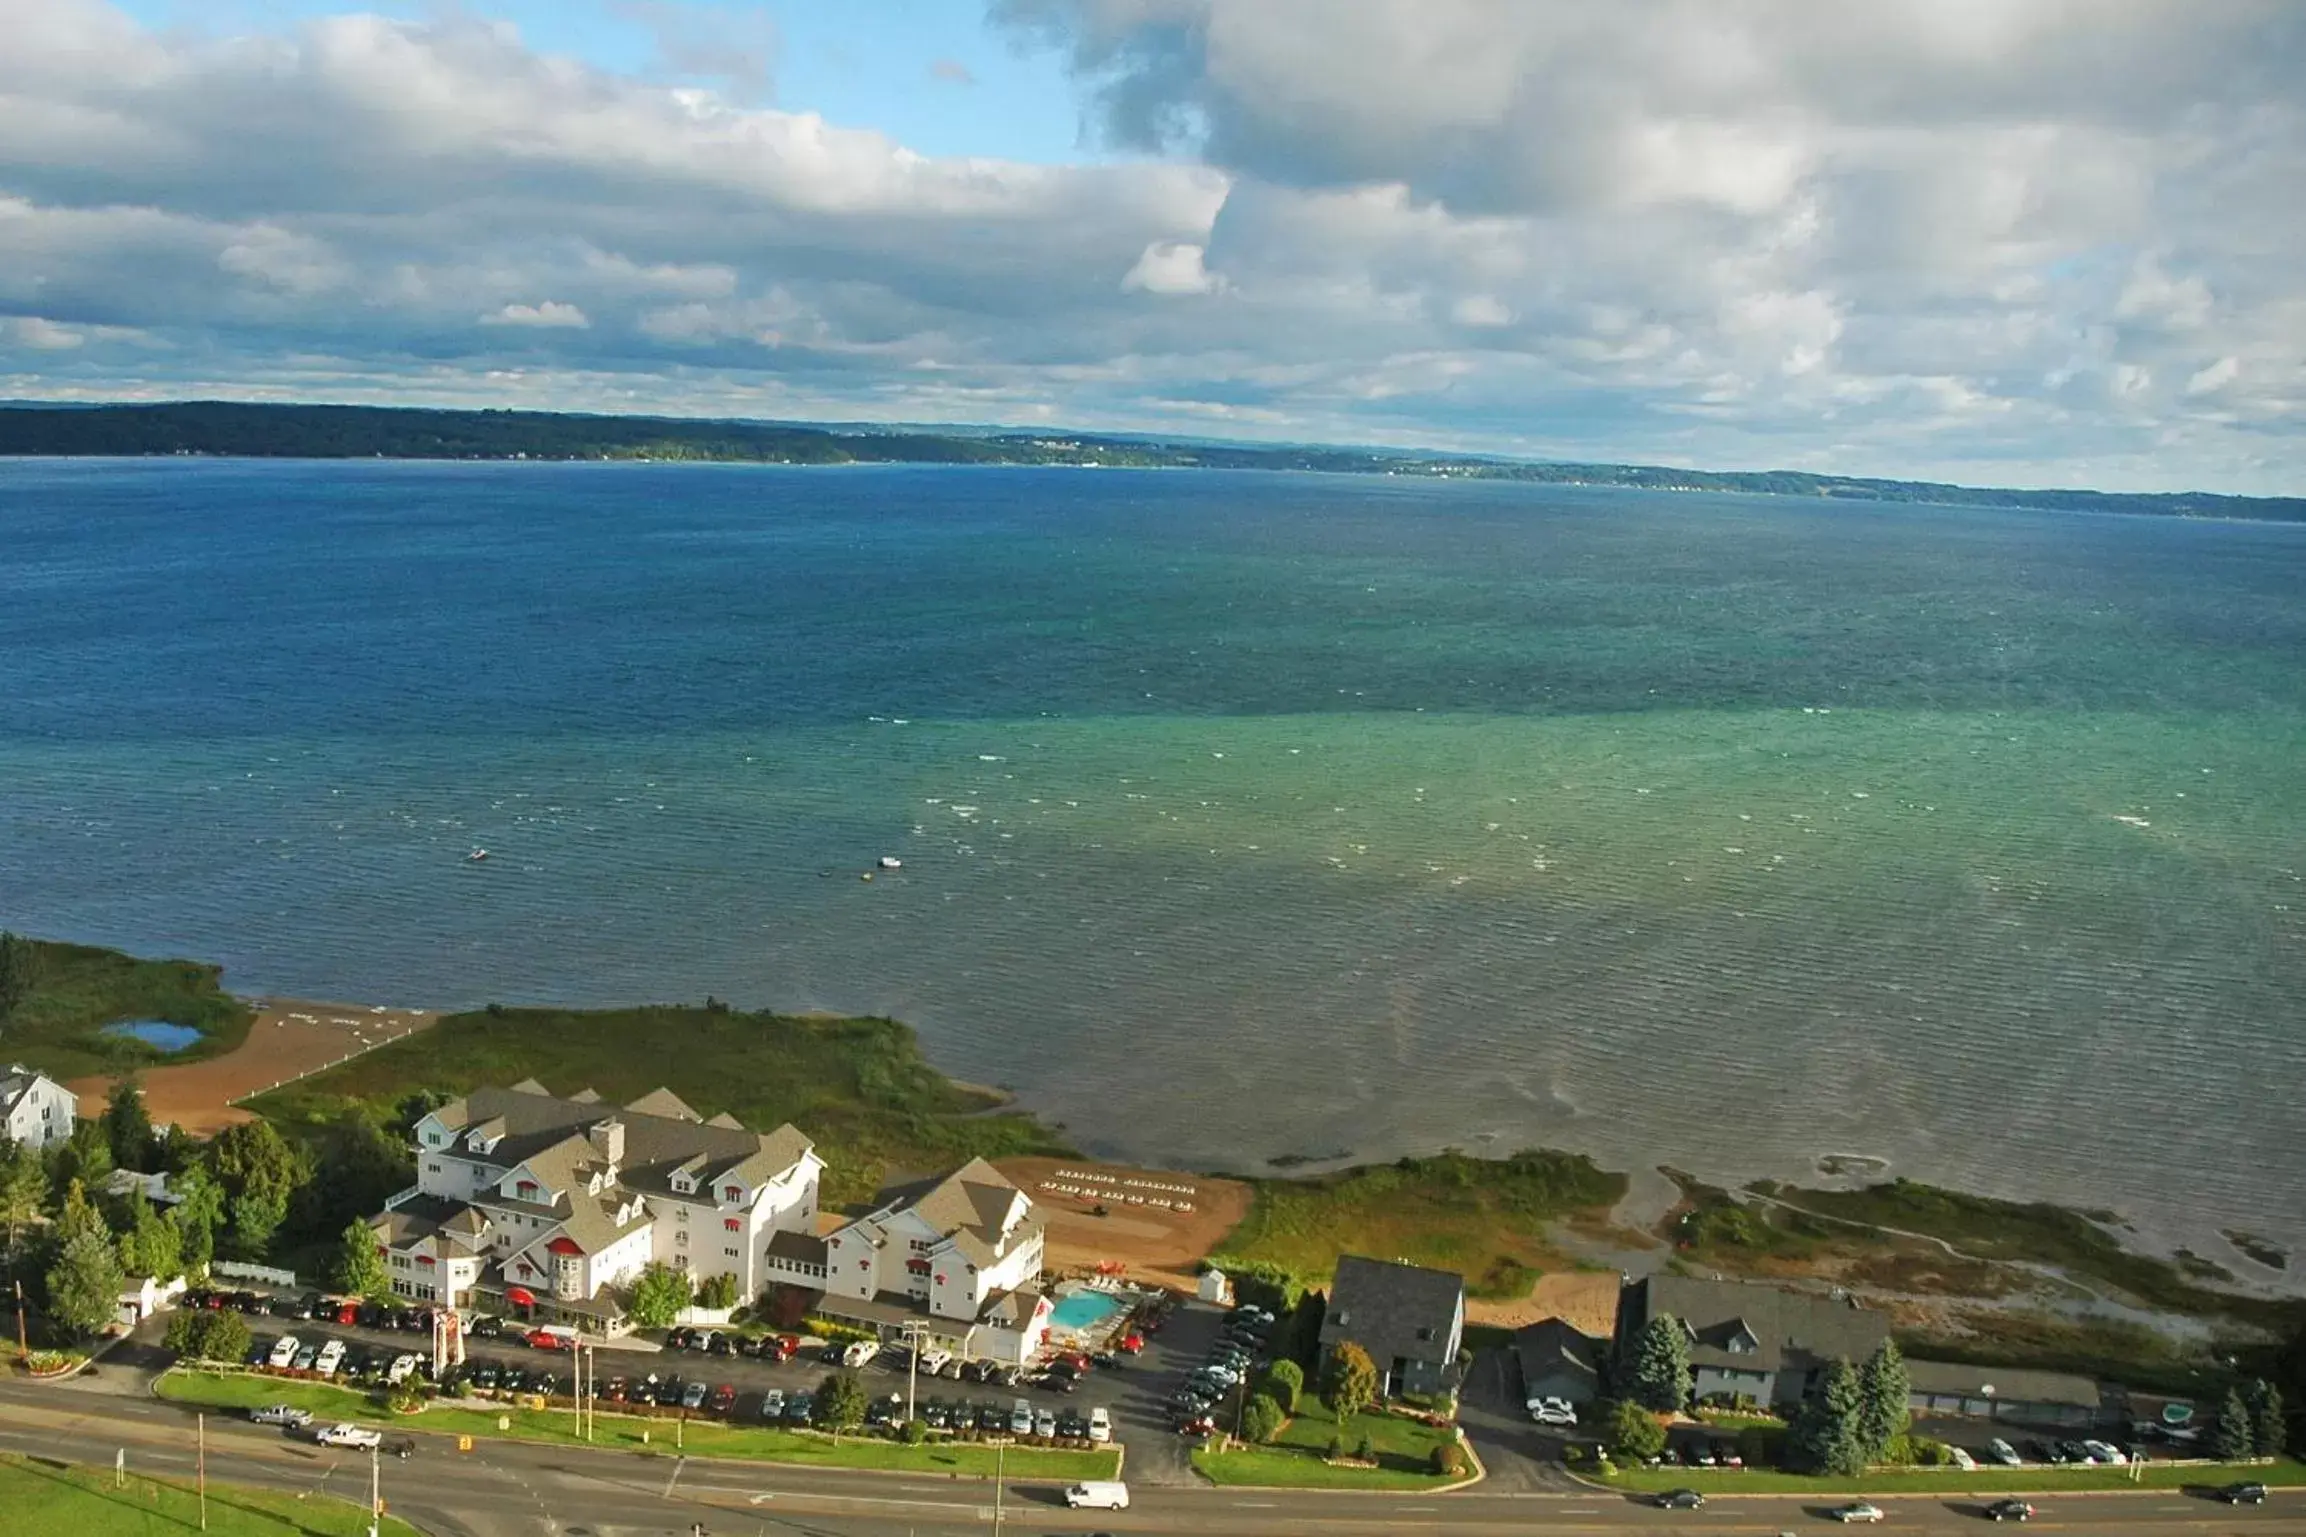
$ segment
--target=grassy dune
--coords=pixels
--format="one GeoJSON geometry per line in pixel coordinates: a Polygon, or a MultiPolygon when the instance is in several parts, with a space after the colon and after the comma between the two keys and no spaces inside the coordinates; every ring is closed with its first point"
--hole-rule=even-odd
{"type": "Polygon", "coordinates": [[[1623,1196],[1625,1176],[1600,1169],[1582,1155],[1530,1150],[1500,1161],[1453,1154],[1360,1167],[1310,1179],[1258,1181],[1252,1210],[1212,1258],[1222,1268],[1265,1267],[1310,1285],[1325,1284],[1343,1253],[1396,1258],[1462,1273],[1476,1296],[1523,1295],[1539,1273],[1569,1264],[1547,1241],[1546,1224],[1579,1211],[1605,1210],[1623,1196]]]}
{"type": "Polygon", "coordinates": [[[228,1052],[243,1042],[253,1017],[252,1011],[220,988],[221,968],[184,960],[145,960],[110,949],[34,940],[35,968],[33,990],[0,1024],[0,1040],[8,1057],[63,1079],[117,1071],[144,1062],[193,1060],[228,1052]],[[102,1026],[125,1021],[164,1021],[200,1030],[203,1040],[181,1052],[164,1054],[134,1039],[100,1036],[102,1026]]]}
{"type": "Polygon", "coordinates": [[[829,1164],[824,1183],[828,1202],[866,1200],[892,1173],[941,1169],[970,1158],[1069,1153],[1067,1145],[1030,1116],[999,1111],[999,1097],[947,1081],[922,1057],[912,1030],[891,1020],[799,1017],[696,1006],[654,1005],[613,1010],[493,1009],[448,1017],[437,1027],[251,1102],[260,1113],[289,1122],[328,1121],[348,1103],[387,1108],[417,1089],[456,1093],[533,1076],[560,1094],[591,1087],[613,1102],[627,1102],[661,1085],[670,1088],[704,1116],[728,1111],[749,1126],[765,1130],[788,1120],[815,1139],[829,1164]]]}

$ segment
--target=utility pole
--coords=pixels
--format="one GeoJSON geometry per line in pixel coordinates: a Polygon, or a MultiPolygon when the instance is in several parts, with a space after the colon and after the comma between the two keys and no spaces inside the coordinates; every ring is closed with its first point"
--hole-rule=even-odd
{"type": "Polygon", "coordinates": [[[906,1418],[909,1423],[915,1416],[919,1359],[926,1334],[926,1325],[916,1320],[908,1320],[901,1328],[901,1335],[908,1348],[908,1384],[906,1408],[906,1418]]]}
{"type": "Polygon", "coordinates": [[[196,1414],[197,1460],[197,1480],[199,1507],[199,1527],[204,1533],[207,1529],[205,1495],[205,1413],[196,1414]]]}
{"type": "Polygon", "coordinates": [[[1004,1440],[996,1444],[996,1500],[993,1519],[993,1537],[1000,1537],[1003,1518],[1003,1475],[1007,1442],[1004,1440]]]}
{"type": "Polygon", "coordinates": [[[381,1441],[371,1447],[371,1488],[367,1537],[379,1537],[379,1518],[381,1510],[380,1479],[380,1463],[381,1441]]]}
{"type": "Polygon", "coordinates": [[[28,1359],[28,1341],[26,1331],[26,1315],[21,1278],[13,1282],[20,1362],[28,1359]]]}

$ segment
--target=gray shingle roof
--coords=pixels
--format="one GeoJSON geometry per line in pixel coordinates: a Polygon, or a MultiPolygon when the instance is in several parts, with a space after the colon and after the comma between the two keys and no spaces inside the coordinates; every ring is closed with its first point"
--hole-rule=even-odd
{"type": "Polygon", "coordinates": [[[1348,1255],[1339,1260],[1320,1336],[1323,1347],[1345,1338],[1362,1346],[1382,1369],[1394,1358],[1446,1363],[1451,1344],[1450,1336],[1463,1296],[1463,1277],[1435,1269],[1348,1255]]]}
{"type": "Polygon", "coordinates": [[[1922,1393],[1994,1398],[2014,1402],[2070,1405],[2094,1409],[2102,1402],[2098,1384],[2088,1377],[2047,1371],[1910,1360],[1906,1363],[1911,1391],[1922,1393]]]}
{"type": "Polygon", "coordinates": [[[1528,1385],[1563,1376],[1582,1386],[1584,1396],[1592,1396],[1599,1387],[1598,1361],[1602,1341],[1590,1338],[1560,1318],[1550,1318],[1520,1329],[1514,1336],[1514,1347],[1528,1385]]]}
{"type": "Polygon", "coordinates": [[[1859,1363],[1888,1337],[1887,1317],[1847,1302],[1761,1283],[1710,1280],[1656,1274],[1634,1285],[1621,1312],[1621,1337],[1631,1340],[1660,1312],[1677,1317],[1692,1333],[1691,1364],[1746,1371],[1806,1370],[1840,1358],[1859,1363]],[[1751,1336],[1753,1350],[1733,1350],[1730,1343],[1742,1332],[1751,1336]]]}

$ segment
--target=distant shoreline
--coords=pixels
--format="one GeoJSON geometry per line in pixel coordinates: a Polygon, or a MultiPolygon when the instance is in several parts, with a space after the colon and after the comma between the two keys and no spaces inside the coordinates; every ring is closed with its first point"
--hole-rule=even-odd
{"type": "Polygon", "coordinates": [[[2248,497],[2209,493],[2130,493],[2057,488],[2002,488],[1782,470],[1724,471],[1617,463],[1540,461],[1417,450],[1215,442],[1146,435],[1052,431],[834,427],[757,421],[359,406],[176,402],[72,407],[36,404],[0,406],[0,458],[226,458],[327,461],[712,463],[816,468],[860,464],[1291,471],[1705,493],[1767,494],[1840,501],[2306,523],[2306,498],[2248,497]]]}

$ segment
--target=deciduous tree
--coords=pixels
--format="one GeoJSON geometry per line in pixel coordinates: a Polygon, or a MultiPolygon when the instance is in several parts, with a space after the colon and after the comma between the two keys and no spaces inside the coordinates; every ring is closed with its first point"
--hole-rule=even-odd
{"type": "Polygon", "coordinates": [[[1351,1340],[1339,1340],[1330,1350],[1324,1368],[1321,1396],[1341,1426],[1377,1401],[1380,1383],[1375,1364],[1363,1348],[1351,1340]]]}
{"type": "Polygon", "coordinates": [[[388,1297],[392,1290],[391,1278],[375,1232],[364,1219],[355,1218],[342,1230],[332,1268],[332,1281],[343,1292],[365,1298],[388,1297]]]}
{"type": "Polygon", "coordinates": [[[182,1310],[172,1317],[165,1338],[166,1347],[180,1355],[203,1360],[238,1362],[244,1359],[252,1347],[253,1339],[247,1323],[235,1310],[182,1310]]]}
{"type": "Polygon", "coordinates": [[[707,1278],[698,1290],[696,1303],[704,1308],[723,1309],[735,1307],[740,1299],[740,1287],[734,1273],[721,1272],[707,1278]]]}
{"type": "Polygon", "coordinates": [[[1630,1399],[1620,1399],[1609,1404],[1603,1413],[1601,1424],[1603,1438],[1613,1455],[1628,1461],[1637,1461],[1658,1455],[1667,1443],[1667,1432],[1657,1415],[1642,1404],[1630,1399]]]}
{"type": "Polygon", "coordinates": [[[48,1192],[47,1176],[37,1155],[21,1144],[0,1137],[0,1228],[5,1234],[5,1257],[8,1268],[13,1270],[24,1231],[39,1217],[48,1192]]]}
{"type": "Polygon", "coordinates": [[[139,1082],[131,1072],[119,1079],[111,1088],[102,1120],[105,1139],[115,1168],[146,1171],[154,1160],[154,1129],[139,1082]]]}
{"type": "Polygon", "coordinates": [[[179,1229],[140,1195],[130,1195],[130,1221],[118,1240],[124,1272],[132,1279],[148,1276],[164,1283],[183,1273],[182,1241],[179,1229]]]}
{"type": "Polygon", "coordinates": [[[814,1403],[813,1414],[819,1427],[839,1432],[853,1430],[862,1424],[868,1405],[868,1397],[860,1380],[854,1372],[844,1370],[830,1374],[819,1388],[814,1403]]]}
{"type": "Polygon", "coordinates": [[[652,1262],[645,1266],[634,1283],[627,1311],[634,1324],[643,1328],[669,1328],[691,1300],[691,1285],[689,1276],[659,1262],[652,1262]]]}

